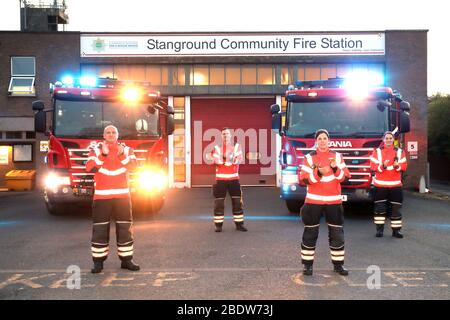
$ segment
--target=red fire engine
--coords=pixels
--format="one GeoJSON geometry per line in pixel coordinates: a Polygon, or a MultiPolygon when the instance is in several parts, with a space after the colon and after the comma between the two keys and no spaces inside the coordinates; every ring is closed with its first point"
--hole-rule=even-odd
{"type": "Polygon", "coordinates": [[[130,181],[133,209],[142,212],[157,212],[163,206],[167,184],[167,137],[173,133],[174,127],[173,117],[174,111],[172,107],[168,106],[157,91],[153,91],[144,84],[117,81],[113,79],[82,77],[78,79],[67,77],[49,86],[52,97],[52,106],[46,110],[42,101],[35,101],[32,106],[35,111],[35,131],[49,134],[49,146],[46,159],[47,173],[44,184],[44,199],[49,213],[57,215],[65,212],[68,204],[90,204],[93,198],[94,184],[93,173],[87,173],[85,167],[91,145],[103,140],[103,129],[108,125],[117,126],[119,133],[119,141],[134,149],[139,167],[130,173],[130,181]],[[51,113],[51,124],[47,127],[47,113],[51,113]]]}
{"type": "MultiPolygon", "coordinates": [[[[314,135],[316,130],[322,128],[327,129],[330,134],[330,149],[341,153],[351,174],[351,178],[346,182],[342,184],[342,193],[343,201],[354,202],[373,202],[372,189],[372,174],[370,170],[370,157],[374,149],[380,146],[384,132],[388,130],[394,131],[400,134],[410,131],[409,109],[409,103],[403,100],[399,94],[388,87],[372,86],[368,85],[364,81],[335,78],[329,80],[297,82],[297,87],[289,86],[285,96],[287,103],[286,112],[281,114],[279,105],[271,105],[272,121],[272,129],[277,130],[282,137],[282,145],[279,159],[281,166],[281,198],[286,201],[287,208],[292,212],[299,212],[306,195],[306,186],[298,181],[298,168],[302,163],[305,155],[313,150],[315,142],[314,135]],[[285,116],[285,122],[282,126],[282,116],[285,116]]],[[[398,142],[402,143],[403,136],[399,135],[398,142]]]]}

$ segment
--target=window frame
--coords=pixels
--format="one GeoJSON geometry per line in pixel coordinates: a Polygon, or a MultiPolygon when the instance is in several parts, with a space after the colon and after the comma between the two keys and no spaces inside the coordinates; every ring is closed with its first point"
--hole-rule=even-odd
{"type": "Polygon", "coordinates": [[[36,96],[35,79],[36,81],[36,57],[32,56],[10,56],[10,81],[8,87],[8,95],[20,97],[21,96],[36,96]],[[33,60],[33,74],[18,74],[14,73],[13,66],[15,59],[22,59],[25,58],[29,58],[33,60]],[[25,86],[29,90],[14,90],[13,84],[15,80],[31,80],[31,85],[25,86]]]}

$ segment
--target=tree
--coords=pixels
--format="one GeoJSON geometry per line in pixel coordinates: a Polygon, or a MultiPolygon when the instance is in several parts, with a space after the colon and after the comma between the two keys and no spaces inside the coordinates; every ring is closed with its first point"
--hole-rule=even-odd
{"type": "Polygon", "coordinates": [[[429,98],[428,119],[428,137],[429,155],[450,157],[450,95],[444,95],[437,93],[439,94],[434,95],[429,98]]]}

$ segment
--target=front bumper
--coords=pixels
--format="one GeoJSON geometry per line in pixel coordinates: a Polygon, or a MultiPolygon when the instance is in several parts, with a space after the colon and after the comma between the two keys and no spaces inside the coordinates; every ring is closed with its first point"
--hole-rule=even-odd
{"type": "MultiPolygon", "coordinates": [[[[349,188],[342,188],[342,194],[344,197],[344,202],[373,202],[373,194],[374,188],[372,187],[370,188],[355,188],[351,189],[349,188]]],[[[280,191],[280,198],[284,200],[295,200],[304,201],[306,196],[306,187],[299,184],[281,184],[280,191]]]]}
{"type": "MultiPolygon", "coordinates": [[[[67,186],[61,186],[54,190],[50,189],[44,189],[44,198],[46,202],[50,202],[54,204],[69,204],[90,205],[93,200],[93,189],[86,189],[67,186]]],[[[160,190],[156,190],[153,192],[139,192],[130,187],[131,191],[131,198],[133,202],[149,202],[155,200],[165,200],[165,189],[160,190]]]]}

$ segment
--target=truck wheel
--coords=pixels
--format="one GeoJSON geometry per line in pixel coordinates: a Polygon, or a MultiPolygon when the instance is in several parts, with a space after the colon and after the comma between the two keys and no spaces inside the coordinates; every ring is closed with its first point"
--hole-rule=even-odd
{"type": "Polygon", "coordinates": [[[288,209],[291,213],[294,213],[299,214],[300,212],[300,210],[303,204],[303,202],[299,200],[286,200],[286,205],[288,209]]]}
{"type": "Polygon", "coordinates": [[[49,214],[57,216],[62,215],[67,212],[67,206],[64,207],[63,205],[59,204],[52,203],[48,202],[45,202],[47,210],[49,214]]]}

